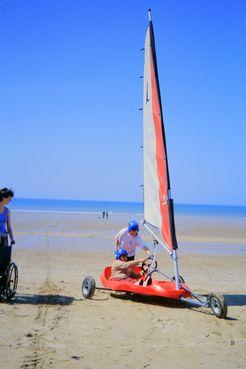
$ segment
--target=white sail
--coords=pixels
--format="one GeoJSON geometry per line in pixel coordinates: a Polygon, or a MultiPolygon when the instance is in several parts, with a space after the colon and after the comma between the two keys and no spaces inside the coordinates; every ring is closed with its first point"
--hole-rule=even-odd
{"type": "Polygon", "coordinates": [[[143,154],[144,176],[144,221],[159,229],[163,240],[170,250],[177,248],[173,214],[173,205],[170,196],[170,185],[168,169],[167,154],[160,93],[156,56],[154,36],[152,21],[150,20],[145,40],[144,78],[143,97],[143,154]]]}
{"type": "Polygon", "coordinates": [[[145,41],[145,53],[144,76],[143,101],[143,143],[144,153],[143,157],[144,171],[144,220],[159,229],[161,228],[161,216],[159,208],[159,182],[157,174],[157,163],[155,157],[156,148],[155,129],[153,120],[152,99],[151,79],[150,72],[150,29],[148,28],[145,41]]]}

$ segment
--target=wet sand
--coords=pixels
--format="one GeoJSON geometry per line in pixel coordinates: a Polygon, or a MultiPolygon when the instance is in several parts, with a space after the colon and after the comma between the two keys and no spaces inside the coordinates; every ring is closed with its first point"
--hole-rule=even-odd
{"type": "MultiPolygon", "coordinates": [[[[96,215],[40,213],[13,213],[13,223],[17,240],[12,259],[17,263],[19,270],[19,279],[18,292],[12,303],[0,303],[0,355],[1,369],[24,368],[73,368],[104,369],[149,368],[158,369],[164,367],[172,369],[201,368],[244,368],[246,357],[246,272],[245,268],[246,218],[177,217],[176,223],[178,238],[181,245],[179,250],[180,272],[192,290],[202,293],[216,292],[224,295],[228,305],[228,318],[224,320],[218,319],[212,315],[210,309],[190,308],[165,301],[133,296],[116,295],[112,296],[109,292],[97,290],[92,300],[82,300],[81,291],[81,282],[86,275],[92,275],[100,287],[99,277],[104,266],[110,264],[112,259],[113,237],[119,228],[125,225],[129,219],[129,215],[113,215],[107,220],[99,219],[96,215]],[[209,253],[203,253],[205,243],[211,245],[209,253]]],[[[166,273],[172,275],[173,269],[169,256],[160,251],[159,263],[158,267],[166,273]]],[[[143,229],[142,234],[150,245],[151,239],[143,229]]],[[[138,256],[144,255],[138,250],[138,256]]]]}

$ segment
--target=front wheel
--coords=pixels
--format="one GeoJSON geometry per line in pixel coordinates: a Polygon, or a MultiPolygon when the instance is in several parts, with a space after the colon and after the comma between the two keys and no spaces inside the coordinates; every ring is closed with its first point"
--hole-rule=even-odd
{"type": "Polygon", "coordinates": [[[88,276],[83,280],[82,285],[82,294],[85,299],[91,298],[94,294],[96,286],[95,279],[93,277],[89,276],[88,276]]]}
{"type": "Polygon", "coordinates": [[[227,314],[227,306],[226,304],[223,296],[217,295],[213,293],[212,292],[209,296],[209,303],[212,311],[216,317],[221,318],[225,318],[227,314]]]}
{"type": "MultiPolygon", "coordinates": [[[[185,282],[184,278],[180,275],[179,276],[179,282],[181,283],[185,283],[185,282]]],[[[175,282],[176,281],[176,277],[174,275],[171,279],[172,282],[175,282]]]]}

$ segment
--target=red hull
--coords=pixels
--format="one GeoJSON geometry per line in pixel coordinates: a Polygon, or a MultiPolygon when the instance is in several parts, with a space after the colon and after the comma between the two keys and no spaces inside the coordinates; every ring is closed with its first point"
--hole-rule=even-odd
{"type": "Polygon", "coordinates": [[[130,292],[138,294],[163,297],[178,300],[182,297],[187,298],[191,297],[191,292],[189,292],[188,288],[185,284],[181,284],[180,290],[176,290],[175,282],[160,280],[156,280],[152,278],[152,283],[148,286],[143,286],[124,280],[125,279],[119,280],[110,280],[111,271],[111,267],[109,266],[105,268],[100,277],[101,282],[105,288],[108,288],[114,291],[119,291],[130,292]]]}

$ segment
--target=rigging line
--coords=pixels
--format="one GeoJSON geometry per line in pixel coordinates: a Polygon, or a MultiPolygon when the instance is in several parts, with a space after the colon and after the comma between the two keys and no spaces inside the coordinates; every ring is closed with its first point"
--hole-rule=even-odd
{"type": "Polygon", "coordinates": [[[150,229],[146,223],[145,221],[143,224],[145,227],[150,233],[163,247],[172,257],[172,252],[166,244],[159,238],[154,234],[154,232],[150,229]]]}

